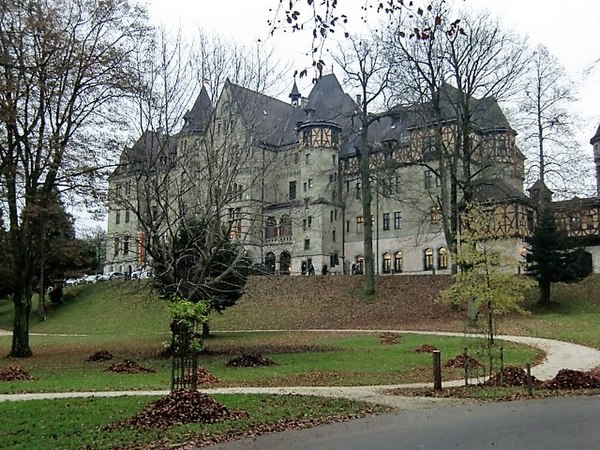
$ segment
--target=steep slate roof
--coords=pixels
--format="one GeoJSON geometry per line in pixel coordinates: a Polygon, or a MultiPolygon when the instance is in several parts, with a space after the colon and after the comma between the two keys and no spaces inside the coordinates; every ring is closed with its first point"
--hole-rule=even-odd
{"type": "Polygon", "coordinates": [[[125,149],[121,154],[119,164],[109,177],[110,178],[134,172],[143,169],[157,169],[160,163],[160,157],[161,153],[168,157],[172,161],[173,157],[176,153],[176,144],[174,138],[167,142],[168,138],[164,135],[157,132],[146,130],[140,137],[133,146],[125,149]]]}
{"type": "Polygon", "coordinates": [[[492,180],[488,180],[484,183],[480,184],[475,187],[474,198],[475,201],[483,203],[488,202],[496,202],[520,200],[527,202],[529,201],[528,197],[520,190],[504,179],[496,179],[492,180]]]}
{"type": "Polygon", "coordinates": [[[599,125],[597,130],[594,136],[591,138],[590,143],[592,145],[599,140],[600,140],[600,125],[599,125]]]}
{"type": "Polygon", "coordinates": [[[295,128],[296,121],[301,120],[302,112],[288,103],[282,101],[229,82],[226,87],[230,90],[232,97],[237,104],[243,119],[251,129],[251,132],[263,142],[269,145],[278,146],[294,143],[297,139],[295,128]]]}
{"type": "Polygon", "coordinates": [[[327,74],[318,79],[312,89],[307,99],[307,102],[304,108],[305,111],[314,110],[309,120],[312,121],[326,121],[333,122],[339,125],[343,128],[346,128],[348,122],[351,118],[355,110],[357,105],[349,95],[344,92],[339,82],[334,74],[327,74]]]}
{"type": "Polygon", "coordinates": [[[208,124],[214,109],[206,88],[203,86],[201,91],[191,109],[183,117],[185,121],[181,131],[182,133],[199,132],[204,131],[208,124]]]}

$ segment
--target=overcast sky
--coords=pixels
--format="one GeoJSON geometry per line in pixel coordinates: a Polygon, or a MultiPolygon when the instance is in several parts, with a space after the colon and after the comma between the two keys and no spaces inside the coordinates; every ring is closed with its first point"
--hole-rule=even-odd
{"type": "MultiPolygon", "coordinates": [[[[561,61],[574,81],[579,84],[580,100],[576,106],[576,112],[581,114],[581,136],[583,146],[592,137],[600,121],[599,85],[596,81],[600,76],[600,68],[586,76],[586,71],[594,61],[600,57],[600,2],[596,0],[542,0],[449,0],[455,4],[474,9],[487,9],[511,30],[528,37],[532,45],[543,44],[561,61]]],[[[291,63],[294,69],[303,67],[311,61],[305,56],[310,47],[310,39],[294,33],[278,33],[270,39],[267,21],[275,14],[268,9],[277,7],[280,0],[146,0],[153,23],[162,23],[173,29],[180,28],[191,34],[198,28],[232,38],[240,42],[252,43],[259,39],[266,40],[268,45],[274,45],[277,54],[282,61],[291,63]]],[[[355,9],[349,15],[356,26],[360,25],[360,6],[364,0],[339,0],[340,9],[351,7],[355,9]]]]}

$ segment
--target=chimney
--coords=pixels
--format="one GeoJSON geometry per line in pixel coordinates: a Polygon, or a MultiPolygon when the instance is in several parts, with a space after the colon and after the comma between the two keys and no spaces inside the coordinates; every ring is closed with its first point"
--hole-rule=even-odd
{"type": "Polygon", "coordinates": [[[356,94],[356,101],[357,105],[361,106],[362,102],[362,98],[361,94],[356,94]]]}

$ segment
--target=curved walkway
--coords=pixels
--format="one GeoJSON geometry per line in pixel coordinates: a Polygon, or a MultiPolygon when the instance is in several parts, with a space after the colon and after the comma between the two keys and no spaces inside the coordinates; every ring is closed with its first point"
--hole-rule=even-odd
{"type": "MultiPolygon", "coordinates": [[[[465,400],[432,398],[404,397],[385,394],[388,390],[398,388],[431,386],[431,383],[416,383],[412,384],[368,386],[315,387],[239,387],[204,389],[206,394],[229,394],[236,393],[259,394],[292,394],[342,398],[366,401],[391,406],[397,409],[416,409],[432,407],[438,404],[465,403],[465,400]]],[[[546,353],[546,358],[542,363],[532,368],[532,374],[541,380],[553,378],[560,369],[587,370],[600,366],[600,351],[589,347],[550,339],[519,336],[500,335],[497,339],[529,345],[539,348],[546,353]]],[[[105,397],[151,395],[162,396],[167,395],[169,391],[125,391],[12,394],[0,394],[0,401],[86,397],[105,397]]],[[[465,333],[395,330],[312,330],[292,330],[306,332],[334,332],[393,333],[452,336],[465,336],[465,333]]],[[[446,381],[443,386],[459,386],[463,384],[463,380],[446,381]]],[[[237,332],[281,332],[290,330],[247,330],[237,332]]]]}

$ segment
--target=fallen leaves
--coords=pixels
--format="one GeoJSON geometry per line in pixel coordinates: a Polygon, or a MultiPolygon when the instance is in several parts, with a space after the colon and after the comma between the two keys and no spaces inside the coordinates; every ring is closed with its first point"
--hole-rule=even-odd
{"type": "Polygon", "coordinates": [[[204,393],[187,389],[180,389],[172,392],[168,395],[150,403],[137,415],[108,426],[104,429],[112,430],[124,427],[149,428],[168,428],[172,426],[196,422],[208,424],[228,420],[233,420],[247,417],[247,413],[242,411],[234,411],[230,410],[204,393]]]}
{"type": "Polygon", "coordinates": [[[449,360],[444,363],[444,368],[464,368],[466,364],[467,368],[480,368],[485,367],[481,363],[471,356],[467,355],[460,354],[455,357],[449,360]]]}
{"type": "Polygon", "coordinates": [[[227,362],[227,367],[249,367],[268,366],[272,366],[276,364],[275,362],[268,358],[263,357],[261,354],[243,354],[239,356],[234,358],[233,358],[227,362]]]}
{"type": "Polygon", "coordinates": [[[430,344],[425,343],[418,346],[413,349],[413,352],[418,353],[430,353],[439,350],[434,346],[430,344]]]}
{"type": "Polygon", "coordinates": [[[4,369],[0,370],[0,381],[25,381],[34,380],[35,378],[29,374],[19,365],[10,365],[4,369]]]}
{"type": "Polygon", "coordinates": [[[91,362],[100,362],[105,361],[112,360],[114,356],[113,355],[112,353],[106,350],[98,350],[88,357],[86,361],[91,362]]]}
{"type": "Polygon", "coordinates": [[[108,372],[125,373],[133,374],[138,373],[152,373],[156,371],[148,368],[143,367],[136,362],[132,360],[127,359],[122,362],[113,364],[106,368],[104,371],[108,372]]]}
{"type": "Polygon", "coordinates": [[[398,344],[401,336],[399,334],[391,333],[384,333],[379,336],[379,341],[380,343],[385,345],[398,344]]]}

